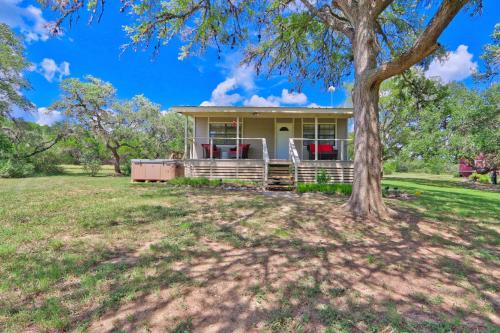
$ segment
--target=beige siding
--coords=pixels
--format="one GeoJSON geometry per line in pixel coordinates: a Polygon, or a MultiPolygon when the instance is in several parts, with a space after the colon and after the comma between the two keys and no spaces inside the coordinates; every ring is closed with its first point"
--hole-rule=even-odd
{"type": "MultiPolygon", "coordinates": [[[[246,138],[265,138],[267,142],[269,156],[272,158],[274,155],[274,119],[270,118],[262,119],[264,118],[245,118],[243,131],[246,138]]],[[[249,158],[262,159],[262,144],[256,140],[251,140],[244,143],[251,144],[249,152],[249,158]]]]}
{"type": "Polygon", "coordinates": [[[339,139],[347,139],[347,119],[337,119],[337,132],[338,130],[337,137],[339,139]]]}
{"type": "MultiPolygon", "coordinates": [[[[197,138],[207,138],[208,136],[208,118],[206,117],[195,117],[195,130],[194,137],[197,138]]],[[[193,152],[194,156],[192,157],[196,159],[199,158],[203,158],[203,150],[201,146],[202,143],[208,143],[208,139],[196,139],[195,146],[193,152]]]]}

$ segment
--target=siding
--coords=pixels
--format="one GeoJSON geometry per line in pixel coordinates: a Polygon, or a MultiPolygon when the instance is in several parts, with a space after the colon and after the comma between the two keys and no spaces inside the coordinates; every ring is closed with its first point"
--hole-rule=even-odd
{"type": "MultiPolygon", "coordinates": [[[[271,159],[274,155],[274,118],[244,118],[244,136],[247,138],[266,138],[268,148],[268,152],[271,159]]],[[[249,154],[249,158],[262,159],[262,144],[256,140],[251,140],[246,143],[251,143],[249,154]]]]}

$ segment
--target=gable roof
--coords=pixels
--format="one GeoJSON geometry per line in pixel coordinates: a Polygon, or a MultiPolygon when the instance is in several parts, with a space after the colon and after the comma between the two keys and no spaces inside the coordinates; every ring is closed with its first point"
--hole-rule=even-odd
{"type": "Polygon", "coordinates": [[[320,107],[316,108],[310,107],[257,107],[235,106],[174,106],[169,110],[179,113],[187,115],[214,114],[236,114],[255,115],[259,114],[266,115],[276,115],[280,114],[287,115],[308,115],[312,116],[321,115],[337,115],[345,117],[352,117],[353,113],[353,108],[326,108],[320,107]]]}

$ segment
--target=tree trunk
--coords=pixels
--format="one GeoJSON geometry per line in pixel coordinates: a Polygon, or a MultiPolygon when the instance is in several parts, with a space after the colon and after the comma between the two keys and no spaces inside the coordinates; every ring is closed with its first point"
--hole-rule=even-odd
{"type": "Polygon", "coordinates": [[[120,157],[118,153],[116,148],[112,147],[109,147],[112,153],[114,161],[114,166],[115,176],[121,176],[123,175],[121,171],[120,164],[120,157]]]}
{"type": "Polygon", "coordinates": [[[386,218],[393,212],[386,207],[383,201],[381,187],[381,143],[379,129],[378,103],[379,99],[379,84],[374,84],[369,80],[370,74],[377,66],[376,59],[378,52],[375,35],[375,30],[368,20],[361,19],[353,44],[355,75],[355,80],[353,92],[354,122],[354,165],[352,194],[346,206],[355,216],[386,218]]]}

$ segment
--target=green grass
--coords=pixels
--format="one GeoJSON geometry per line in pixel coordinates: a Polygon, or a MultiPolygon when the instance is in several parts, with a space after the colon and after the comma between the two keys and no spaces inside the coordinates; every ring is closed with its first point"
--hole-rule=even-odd
{"type": "Polygon", "coordinates": [[[251,181],[247,181],[235,179],[217,179],[211,180],[205,177],[181,177],[172,179],[167,182],[168,185],[179,186],[207,187],[215,187],[219,186],[223,184],[229,184],[245,186],[259,186],[258,182],[251,181]]]}
{"type": "MultiPolygon", "coordinates": [[[[494,268],[500,265],[498,224],[500,193],[496,190],[479,190],[450,176],[394,175],[383,180],[385,186],[395,186],[410,194],[421,193],[412,200],[387,199],[388,204],[411,217],[403,221],[381,222],[375,227],[364,222],[335,223],[336,213],[346,197],[312,197],[304,212],[304,198],[271,197],[250,191],[229,192],[214,188],[214,182],[203,179],[180,178],[168,184],[152,183],[131,183],[128,178],[109,176],[113,170],[106,166],[97,177],[86,177],[79,167],[65,166],[66,175],[23,179],[0,179],[0,331],[86,331],[90,325],[128,304],[139,304],[168,290],[168,302],[174,302],[184,316],[172,318],[164,331],[185,332],[196,330],[201,318],[215,308],[224,313],[240,308],[238,317],[262,321],[244,324],[253,327],[258,323],[263,330],[305,332],[319,326],[330,332],[350,332],[355,327],[364,331],[427,332],[468,331],[468,315],[484,320],[486,331],[498,329],[488,319],[495,309],[488,296],[499,292],[494,268]],[[405,278],[411,271],[418,271],[421,277],[436,277],[429,284],[444,287],[438,291],[412,291],[407,295],[395,293],[384,299],[372,299],[376,290],[390,290],[391,284],[382,284],[376,274],[405,278]],[[193,314],[185,295],[197,290],[213,296],[200,313],[193,314]],[[405,302],[415,311],[423,307],[425,313],[444,313],[418,322],[408,317],[400,307],[405,302]],[[458,302],[466,305],[456,308],[446,308],[457,294],[447,290],[462,287],[458,302]],[[246,280],[246,276],[263,267],[265,274],[253,280],[246,280]],[[212,287],[219,282],[224,286],[235,282],[221,302],[225,290],[212,287]],[[199,267],[215,263],[208,273],[193,274],[199,267]],[[361,293],[353,283],[360,277],[367,280],[361,293]],[[248,295],[251,306],[238,302],[244,293],[248,295]],[[428,250],[423,257],[411,257],[420,250],[428,250]]],[[[115,331],[134,331],[147,324],[145,313],[132,313],[114,324],[115,331]]],[[[347,193],[349,185],[335,184],[329,193],[347,193]]]]}
{"type": "Polygon", "coordinates": [[[329,194],[345,195],[346,196],[350,195],[352,191],[352,185],[350,184],[339,183],[329,184],[302,183],[301,183],[297,184],[297,192],[300,193],[315,192],[319,192],[329,194]]]}
{"type": "Polygon", "coordinates": [[[500,186],[496,186],[496,191],[492,190],[487,190],[473,189],[471,184],[463,182],[462,178],[455,178],[446,175],[440,176],[435,175],[413,174],[396,174],[384,178],[383,182],[383,186],[397,187],[401,190],[413,194],[419,193],[420,195],[417,200],[411,200],[399,203],[403,206],[407,207],[422,214],[427,217],[438,220],[447,220],[460,222],[461,219],[464,223],[468,219],[476,220],[485,223],[489,222],[493,223],[497,222],[500,215],[500,186]]]}

